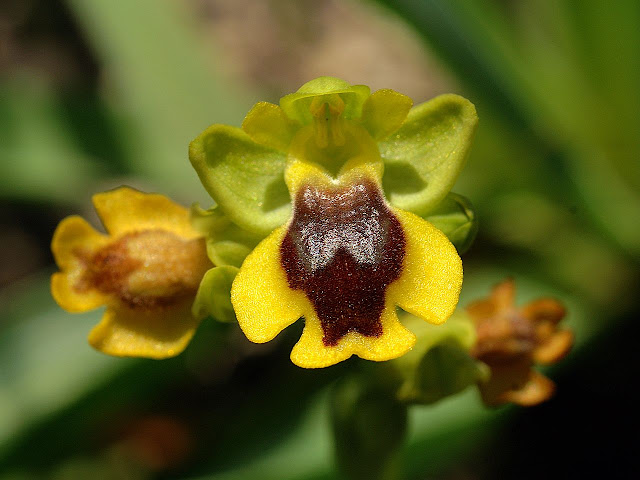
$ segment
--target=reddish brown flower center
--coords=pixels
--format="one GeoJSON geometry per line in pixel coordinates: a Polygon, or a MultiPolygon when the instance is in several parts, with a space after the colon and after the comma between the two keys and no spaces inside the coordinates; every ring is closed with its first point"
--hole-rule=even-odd
{"type": "Polygon", "coordinates": [[[294,201],[294,217],[281,246],[281,263],[287,275],[289,286],[293,289],[302,290],[313,304],[322,326],[324,345],[335,346],[348,332],[357,332],[365,336],[376,337],[382,335],[381,315],[385,304],[386,287],[400,276],[405,252],[405,237],[400,223],[385,203],[377,185],[366,178],[347,187],[332,188],[308,185],[300,189],[294,201]]]}
{"type": "Polygon", "coordinates": [[[85,270],[75,287],[79,292],[94,289],[117,298],[126,306],[133,309],[149,309],[169,307],[194,297],[202,277],[211,264],[206,255],[204,239],[185,240],[177,235],[160,229],[135,232],[124,235],[93,253],[77,252],[77,255],[85,265],[85,270]]]}

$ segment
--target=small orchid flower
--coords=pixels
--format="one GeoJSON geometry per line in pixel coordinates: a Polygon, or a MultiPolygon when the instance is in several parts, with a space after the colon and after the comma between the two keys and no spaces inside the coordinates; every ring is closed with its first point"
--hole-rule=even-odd
{"type": "Polygon", "coordinates": [[[291,354],[292,362],[306,368],[326,367],[355,355],[379,362],[401,356],[412,348],[416,337],[398,321],[396,306],[436,325],[445,321],[455,310],[462,281],[462,265],[458,252],[445,233],[425,219],[434,214],[458,245],[467,245],[475,230],[468,202],[448,194],[464,162],[477,122],[474,106],[460,96],[444,95],[412,109],[411,99],[390,89],[370,93],[370,88],[323,76],[302,86],[296,93],[281,98],[280,105],[258,102],[245,118],[242,129],[213,124],[190,144],[190,159],[204,185],[217,204],[216,213],[250,235],[263,238],[242,262],[231,288],[231,299],[239,325],[249,340],[260,343],[270,341],[282,330],[304,316],[306,328],[291,354]]]}
{"type": "Polygon", "coordinates": [[[566,313],[565,308],[556,300],[549,298],[538,299],[519,308],[514,305],[515,287],[513,280],[509,279],[494,287],[489,298],[477,301],[466,308],[475,323],[477,335],[476,343],[471,352],[474,357],[488,365],[491,371],[490,377],[478,385],[484,402],[490,406],[510,402],[526,406],[535,405],[548,399],[554,394],[555,386],[550,379],[533,369],[535,363],[546,365],[555,363],[567,355],[573,344],[573,334],[571,330],[557,328],[566,313]]]}
{"type": "Polygon", "coordinates": [[[106,304],[106,310],[101,321],[90,333],[89,342],[95,348],[110,355],[158,358],[172,357],[183,351],[193,335],[198,323],[191,313],[191,307],[203,275],[212,265],[207,257],[204,238],[190,226],[189,211],[161,195],[144,193],[125,187],[94,195],[93,203],[108,233],[104,234],[97,232],[80,216],[69,216],[59,224],[53,236],[52,249],[56,261],[61,271],[52,275],[51,286],[53,297],[60,306],[70,312],[85,312],[106,304]]]}

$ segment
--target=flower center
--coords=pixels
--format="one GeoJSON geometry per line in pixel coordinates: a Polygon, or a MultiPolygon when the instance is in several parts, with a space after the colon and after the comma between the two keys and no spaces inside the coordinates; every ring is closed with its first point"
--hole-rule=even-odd
{"type": "Polygon", "coordinates": [[[316,145],[320,148],[325,148],[331,145],[337,146],[341,146],[345,144],[344,128],[342,114],[345,107],[344,101],[336,94],[315,97],[310,106],[310,110],[314,120],[314,126],[316,145]]]}
{"type": "Polygon", "coordinates": [[[281,261],[291,288],[303,291],[312,303],[323,328],[323,343],[328,346],[335,346],[348,332],[356,332],[365,336],[378,337],[382,334],[381,315],[385,305],[385,293],[387,286],[400,276],[405,252],[405,237],[400,223],[387,206],[376,184],[367,178],[346,187],[335,187],[307,185],[299,190],[295,200],[294,217],[280,249],[281,261]]]}
{"type": "Polygon", "coordinates": [[[79,253],[79,257],[85,263],[86,269],[75,288],[80,292],[93,288],[105,294],[113,295],[129,308],[140,309],[166,308],[193,297],[204,274],[211,264],[206,255],[204,239],[185,240],[173,233],[162,230],[146,230],[127,234],[90,255],[79,253]]]}

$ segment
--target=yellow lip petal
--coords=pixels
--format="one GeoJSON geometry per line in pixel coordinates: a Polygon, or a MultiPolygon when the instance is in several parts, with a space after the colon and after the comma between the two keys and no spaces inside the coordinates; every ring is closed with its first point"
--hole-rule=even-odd
{"type": "Polygon", "coordinates": [[[62,271],[53,275],[51,281],[51,292],[54,299],[62,308],[70,312],[77,313],[92,310],[104,304],[109,298],[95,290],[81,287],[81,279],[86,267],[84,262],[94,252],[108,242],[108,238],[94,230],[92,226],[79,216],[70,216],[60,222],[53,236],[51,247],[56,262],[62,271]]]}
{"type": "Polygon", "coordinates": [[[143,357],[159,359],[176,356],[184,350],[193,336],[199,321],[193,318],[190,312],[190,303],[186,302],[182,305],[162,310],[135,311],[122,307],[116,308],[108,307],[101,321],[89,334],[89,343],[96,349],[107,354],[117,356],[143,357]]]}
{"type": "Polygon", "coordinates": [[[535,348],[533,352],[533,357],[536,362],[545,365],[554,363],[562,359],[570,351],[574,341],[574,336],[572,331],[568,330],[562,330],[555,333],[545,340],[546,341],[535,348]]]}
{"type": "Polygon", "coordinates": [[[399,279],[390,285],[387,290],[388,298],[405,310],[434,324],[441,324],[449,318],[457,305],[463,277],[462,263],[455,248],[445,235],[428,222],[411,213],[396,209],[392,210],[402,225],[406,239],[406,251],[402,274],[399,279]]]}
{"type": "Polygon", "coordinates": [[[286,227],[280,227],[261,242],[245,260],[232,285],[231,298],[238,322],[246,337],[251,341],[257,343],[263,343],[272,340],[280,331],[293,323],[301,317],[308,302],[302,292],[293,290],[289,288],[285,273],[280,263],[280,254],[279,249],[286,231],[286,227]]]}
{"type": "Polygon", "coordinates": [[[73,269],[78,267],[79,259],[79,254],[86,253],[90,253],[96,250],[108,241],[108,237],[99,233],[87,222],[80,216],[75,215],[66,218],[61,221],[55,231],[52,240],[51,249],[57,264],[61,270],[73,269]]]}
{"type": "Polygon", "coordinates": [[[415,345],[416,339],[415,335],[404,327],[400,322],[394,305],[387,303],[381,317],[383,332],[380,337],[368,337],[354,332],[350,332],[342,338],[336,346],[326,346],[323,342],[323,333],[319,319],[309,303],[305,316],[305,326],[302,336],[291,352],[291,359],[294,364],[304,368],[321,368],[333,365],[356,355],[364,359],[375,361],[384,361],[399,357],[405,354],[415,345]]]}
{"type": "Polygon", "coordinates": [[[543,375],[534,370],[530,370],[528,379],[521,389],[509,391],[500,397],[501,402],[508,402],[515,403],[522,406],[534,406],[549,399],[555,392],[555,383],[543,375]]]}
{"type": "Polygon", "coordinates": [[[93,289],[87,290],[79,290],[75,287],[79,279],[79,272],[71,273],[59,273],[54,274],[51,279],[51,293],[57,304],[65,310],[71,313],[80,313],[92,310],[101,306],[108,302],[110,298],[93,289]]]}
{"type": "Polygon", "coordinates": [[[163,195],[144,193],[128,187],[121,187],[111,191],[95,194],[92,199],[96,210],[106,229],[111,235],[115,236],[134,231],[161,229],[172,232],[186,239],[192,239],[201,235],[191,227],[189,220],[189,213],[187,209],[175,203],[163,195]]]}

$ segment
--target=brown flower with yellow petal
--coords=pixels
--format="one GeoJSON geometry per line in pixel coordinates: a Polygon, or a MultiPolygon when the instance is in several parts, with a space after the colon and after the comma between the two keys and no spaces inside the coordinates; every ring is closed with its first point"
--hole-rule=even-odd
{"type": "Polygon", "coordinates": [[[191,307],[203,275],[212,265],[207,256],[204,238],[190,226],[188,210],[161,195],[143,193],[126,187],[94,195],[93,203],[107,231],[107,235],[98,232],[79,216],[68,217],[59,224],[53,236],[52,249],[57,264],[61,271],[54,274],[51,281],[52,295],[60,306],[69,312],[85,312],[106,304],[107,308],[101,322],[90,332],[89,341],[94,348],[111,355],[162,358],[174,356],[183,351],[193,335],[198,323],[191,313],[191,307]]]}
{"type": "Polygon", "coordinates": [[[564,318],[566,311],[562,304],[552,298],[544,298],[533,301],[520,308],[514,305],[515,284],[511,278],[494,287],[489,297],[469,305],[467,310],[473,319],[477,333],[477,341],[471,352],[474,357],[488,365],[491,371],[491,379],[479,385],[483,401],[489,405],[497,405],[509,402],[530,406],[543,402],[553,395],[556,386],[552,381],[532,368],[534,363],[549,364],[557,362],[568,353],[573,343],[573,334],[570,330],[558,328],[558,323],[564,318]]]}

